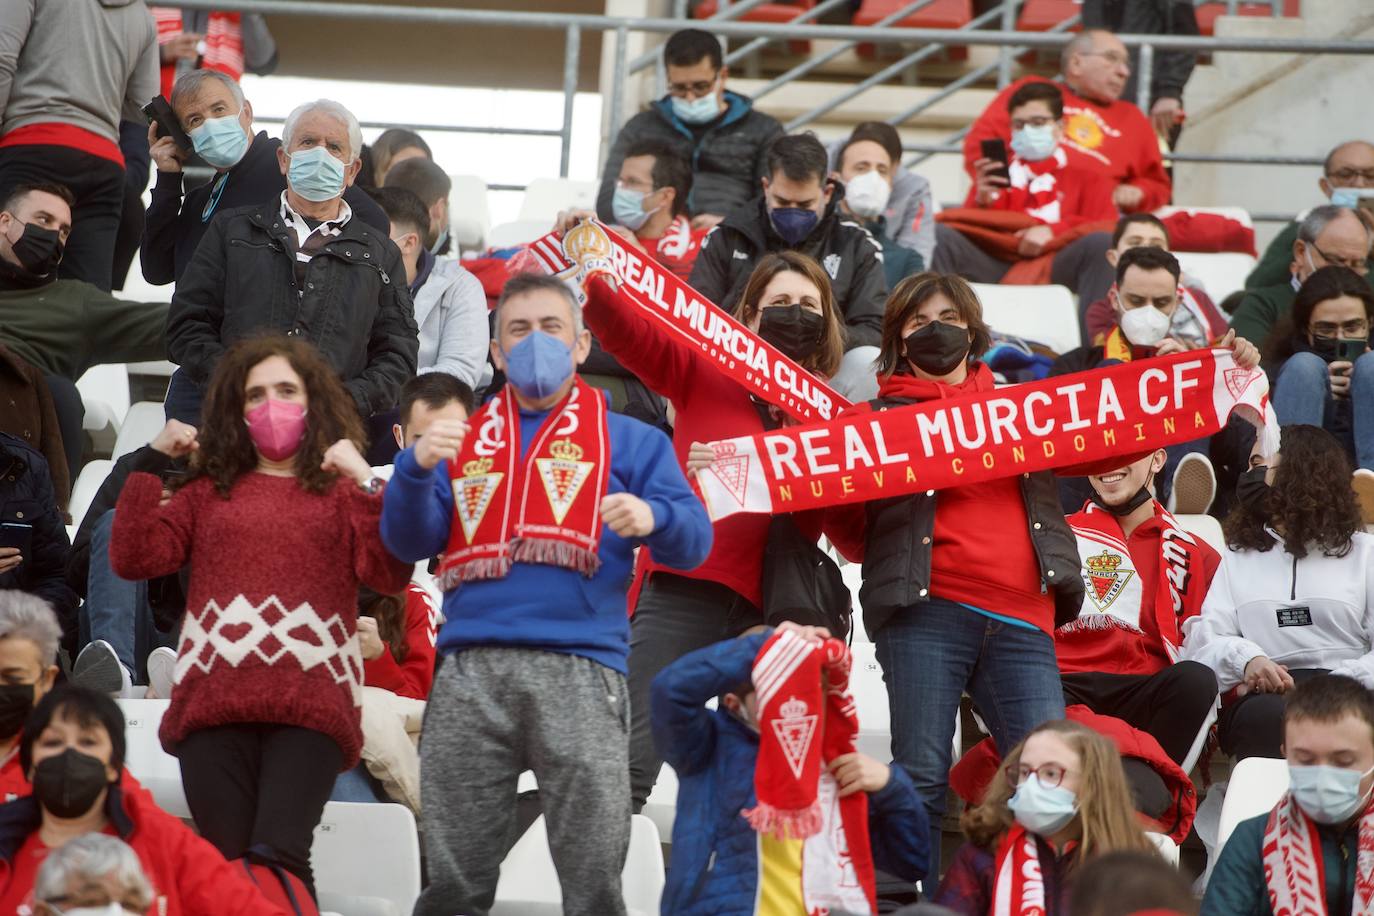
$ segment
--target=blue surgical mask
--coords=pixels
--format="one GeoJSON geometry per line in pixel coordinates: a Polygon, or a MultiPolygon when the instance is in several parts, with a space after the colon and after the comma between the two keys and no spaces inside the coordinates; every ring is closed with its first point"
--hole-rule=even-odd
{"type": "Polygon", "coordinates": [[[798,245],[810,234],[819,221],[819,215],[814,211],[806,208],[792,207],[779,207],[770,210],[770,218],[775,231],[790,245],[798,245]]]}
{"type": "Polygon", "coordinates": [[[696,99],[690,100],[674,96],[670,97],[670,105],[675,116],[684,122],[690,124],[705,124],[715,119],[720,114],[720,101],[714,91],[696,99]]]}
{"type": "Polygon", "coordinates": [[[1368,799],[1368,793],[1361,793],[1359,787],[1361,781],[1372,772],[1374,768],[1363,773],[1349,769],[1325,765],[1289,765],[1290,789],[1300,808],[1317,823],[1330,825],[1344,823],[1358,813],[1368,799]]]}
{"type": "Polygon", "coordinates": [[[1012,133],[1011,146],[1017,157],[1026,162],[1037,162],[1049,158],[1057,147],[1058,142],[1054,134],[1054,124],[1040,126],[1028,125],[1012,133]]]}
{"type": "Polygon", "coordinates": [[[1352,209],[1358,206],[1361,197],[1358,188],[1337,187],[1332,190],[1330,197],[1330,202],[1332,205],[1352,209]]]}
{"type": "Polygon", "coordinates": [[[1008,802],[1008,806],[1021,826],[1029,832],[1045,837],[1053,835],[1070,822],[1077,812],[1077,805],[1075,793],[1061,786],[1047,787],[1041,783],[1038,774],[1031,773],[1025,781],[1020,784],[1008,802]]]}
{"type": "Polygon", "coordinates": [[[290,154],[287,181],[291,189],[303,199],[314,202],[324,202],[340,196],[344,192],[345,165],[330,153],[326,147],[316,146],[290,154]]]}
{"type": "Polygon", "coordinates": [[[195,152],[211,166],[218,170],[231,168],[241,160],[249,145],[249,138],[240,121],[242,109],[238,114],[208,119],[188,133],[195,152]]]}
{"type": "Polygon", "coordinates": [[[555,393],[573,373],[572,351],[564,342],[542,331],[533,331],[513,347],[506,355],[506,378],[524,396],[533,400],[541,400],[555,393]]]}
{"type": "Polygon", "coordinates": [[[439,233],[433,246],[428,249],[430,254],[437,256],[442,251],[450,236],[449,229],[446,225],[439,233]]]}
{"type": "Polygon", "coordinates": [[[661,206],[647,211],[643,209],[643,201],[651,192],[636,191],[618,186],[614,191],[612,201],[612,212],[615,222],[633,231],[639,230],[652,214],[660,210],[661,206]]]}

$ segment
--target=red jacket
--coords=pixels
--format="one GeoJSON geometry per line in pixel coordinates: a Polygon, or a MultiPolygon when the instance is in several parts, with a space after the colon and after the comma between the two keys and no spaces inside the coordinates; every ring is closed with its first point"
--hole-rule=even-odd
{"type": "Polygon", "coordinates": [[[406,627],[404,640],[408,650],[405,661],[398,663],[388,646],[377,658],[364,661],[364,685],[388,690],[401,696],[427,701],[435,672],[436,644],[437,632],[441,617],[439,608],[427,591],[412,582],[406,589],[406,627]]]}
{"type": "MultiPolygon", "coordinates": [[[[1128,183],[1144,191],[1144,196],[1136,211],[1150,211],[1168,203],[1171,195],[1171,182],[1164,168],[1157,138],[1150,120],[1132,103],[1122,100],[1104,104],[1079,97],[1065,85],[1057,84],[1063,94],[1066,125],[1064,144],[1069,149],[1071,162],[1109,177],[1117,184],[1128,183]]],[[[965,169],[973,176],[972,163],[981,157],[981,141],[1000,138],[1009,144],[1011,136],[1008,102],[1013,93],[1028,81],[1049,82],[1034,75],[1012,83],[995,97],[971,127],[964,141],[965,169]]]]}
{"type": "MultiPolygon", "coordinates": [[[[1187,774],[1163,750],[1155,738],[1113,717],[1098,715],[1081,704],[1067,707],[1065,718],[1088,726],[1115,743],[1120,756],[1140,759],[1159,774],[1174,801],[1168,821],[1154,826],[1180,844],[1190,831],[1196,812],[1197,800],[1194,787],[1187,774]]],[[[951,770],[949,776],[949,787],[969,805],[980,803],[992,779],[997,778],[1000,771],[1000,757],[993,742],[989,736],[965,754],[951,770]]]]}
{"type": "MultiPolygon", "coordinates": [[[[146,792],[124,793],[114,786],[106,803],[109,822],[105,832],[122,838],[137,855],[156,896],[148,916],[237,916],[286,916],[285,911],[267,900],[238,867],[230,863],[211,845],[176,818],[158,808],[146,792]]],[[[42,815],[38,802],[30,796],[0,807],[0,913],[22,912],[17,908],[30,903],[36,871],[49,851],[41,842],[38,831],[42,815]]]]}

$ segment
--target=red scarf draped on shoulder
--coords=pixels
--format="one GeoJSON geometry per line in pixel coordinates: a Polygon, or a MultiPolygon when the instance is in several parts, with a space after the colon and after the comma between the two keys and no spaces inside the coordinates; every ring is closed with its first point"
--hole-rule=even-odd
{"type": "MultiPolygon", "coordinates": [[[[1326,916],[1324,863],[1317,826],[1302,810],[1289,792],[1270,813],[1266,825],[1262,848],[1264,872],[1271,909],[1278,916],[1326,916]]],[[[1358,829],[1358,851],[1355,864],[1355,899],[1351,912],[1355,914],[1374,914],[1374,806],[1370,806],[1360,818],[1358,829]]]]}
{"type": "Polygon", "coordinates": [[[1043,874],[1036,837],[1014,821],[997,849],[992,900],[989,916],[1045,916],[1048,912],[1043,874]]]}

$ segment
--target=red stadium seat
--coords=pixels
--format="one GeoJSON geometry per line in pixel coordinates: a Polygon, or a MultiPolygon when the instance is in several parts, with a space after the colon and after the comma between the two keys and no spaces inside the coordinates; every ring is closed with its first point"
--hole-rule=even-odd
{"type": "MultiPolygon", "coordinates": [[[[1227,4],[1223,2],[1207,2],[1196,6],[1196,14],[1201,35],[1213,36],[1215,19],[1226,14],[1227,4]]],[[[1265,2],[1243,2],[1238,5],[1237,15],[1255,17],[1268,17],[1272,15],[1270,5],[1265,2]]],[[[1300,15],[1299,0],[1284,0],[1282,16],[1287,17],[1296,17],[1300,15]]]]}
{"type": "MultiPolygon", "coordinates": [[[[1077,0],[1027,0],[1022,9],[1017,21],[1017,30],[1047,32],[1057,26],[1062,22],[1081,13],[1081,2],[1077,0]]],[[[1037,62],[1046,66],[1057,66],[1059,52],[1055,49],[1031,50],[1018,58],[1024,66],[1034,66],[1037,62]]],[[[1070,31],[1076,32],[1081,29],[1081,23],[1073,26],[1070,31]]]]}
{"type": "MultiPolygon", "coordinates": [[[[967,24],[973,17],[972,0],[935,0],[930,5],[891,25],[895,27],[908,28],[956,29],[967,24]]],[[[854,15],[853,24],[857,26],[870,26],[908,4],[911,0],[863,0],[861,7],[854,15]]],[[[945,52],[947,59],[954,61],[967,60],[967,46],[949,46],[945,52]]],[[[860,44],[857,49],[859,56],[870,60],[877,55],[875,46],[871,44],[860,44]]]]}
{"type": "MultiPolygon", "coordinates": [[[[815,5],[815,0],[796,0],[790,3],[764,3],[737,18],[741,21],[776,23],[788,23],[815,5]]],[[[694,16],[698,19],[708,19],[718,12],[718,0],[706,0],[695,9],[694,16]]],[[[809,41],[794,40],[787,43],[791,53],[798,56],[808,55],[811,51],[811,45],[809,41]]]]}

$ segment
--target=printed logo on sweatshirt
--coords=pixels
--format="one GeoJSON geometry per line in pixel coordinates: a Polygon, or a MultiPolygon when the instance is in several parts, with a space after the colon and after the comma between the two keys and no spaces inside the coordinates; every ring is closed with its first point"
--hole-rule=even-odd
{"type": "Polygon", "coordinates": [[[1129,569],[1120,569],[1123,562],[1123,556],[1104,549],[1102,553],[1087,557],[1085,561],[1085,578],[1089,594],[1100,612],[1104,612],[1119,596],[1135,572],[1129,569]]]}
{"type": "Polygon", "coordinates": [[[808,706],[806,702],[791,696],[780,708],[780,718],[773,721],[772,726],[795,778],[800,779],[802,769],[815,733],[818,717],[814,714],[808,715],[808,706]]]}
{"type": "Polygon", "coordinates": [[[553,457],[536,459],[538,471],[557,523],[561,524],[594,467],[594,462],[581,460],[584,450],[566,437],[550,444],[549,451],[553,457]]]}
{"type": "Polygon", "coordinates": [[[841,256],[836,253],[831,253],[826,256],[823,261],[823,266],[833,281],[838,278],[837,277],[841,263],[841,256]]]}

